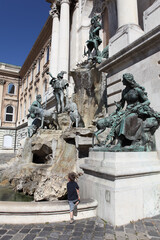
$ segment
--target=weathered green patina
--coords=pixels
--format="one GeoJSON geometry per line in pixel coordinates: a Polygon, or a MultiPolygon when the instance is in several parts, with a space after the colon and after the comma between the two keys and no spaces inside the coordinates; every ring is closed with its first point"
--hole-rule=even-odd
{"type": "Polygon", "coordinates": [[[27,115],[28,119],[28,136],[31,137],[37,132],[38,128],[44,128],[44,127],[52,129],[60,129],[59,122],[58,124],[57,112],[55,108],[54,108],[47,110],[42,108],[41,101],[41,95],[37,95],[36,99],[37,100],[33,102],[29,109],[29,114],[27,115]]]}
{"type": "Polygon", "coordinates": [[[87,52],[85,48],[84,51],[84,55],[87,56],[88,56],[88,61],[90,62],[101,63],[103,57],[104,58],[108,58],[108,46],[106,46],[102,52],[98,50],[99,45],[103,42],[102,41],[99,35],[100,30],[102,29],[101,18],[99,15],[97,15],[91,18],[91,25],[89,33],[89,41],[88,39],[86,43],[87,45],[88,50],[87,52]]]}
{"type": "Polygon", "coordinates": [[[29,111],[29,114],[27,115],[28,121],[28,126],[29,124],[28,131],[28,136],[31,137],[32,137],[35,132],[36,134],[37,129],[41,126],[41,121],[38,111],[35,109],[42,109],[42,104],[41,106],[42,99],[41,95],[37,95],[36,97],[36,101],[33,102],[30,107],[28,111],[29,111]]]}
{"type": "Polygon", "coordinates": [[[53,88],[53,92],[55,96],[57,104],[57,111],[58,113],[63,112],[64,112],[64,90],[65,88],[66,90],[69,85],[67,80],[63,79],[64,74],[67,72],[63,71],[60,71],[62,72],[58,73],[57,78],[53,77],[51,73],[50,72],[46,73],[49,74],[51,77],[50,84],[53,88]]]}
{"type": "Polygon", "coordinates": [[[106,127],[111,128],[109,133],[106,138],[105,142],[99,142],[99,145],[105,147],[105,151],[151,151],[155,149],[154,134],[159,126],[160,122],[160,113],[156,112],[150,107],[150,103],[148,99],[147,93],[145,92],[145,88],[139,85],[134,79],[133,75],[129,73],[123,74],[123,83],[126,87],[122,92],[122,98],[118,104],[116,103],[117,108],[113,114],[106,118],[101,119],[97,122],[97,126],[98,130],[94,134],[98,141],[98,134],[102,133],[106,128],[106,127]],[[127,103],[127,106],[125,110],[123,110],[125,103],[127,103]],[[118,144],[113,145],[116,140],[118,144]]]}

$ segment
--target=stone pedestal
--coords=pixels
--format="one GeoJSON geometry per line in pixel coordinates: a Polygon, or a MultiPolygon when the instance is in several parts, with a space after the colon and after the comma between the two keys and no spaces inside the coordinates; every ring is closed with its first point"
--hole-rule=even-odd
{"type": "Polygon", "coordinates": [[[121,50],[122,49],[126,47],[140,37],[144,34],[144,33],[138,25],[134,24],[128,24],[119,28],[117,32],[109,41],[109,57],[113,56],[115,54],[121,50]]]}
{"type": "Polygon", "coordinates": [[[109,41],[109,57],[113,56],[114,54],[118,52],[122,49],[126,47],[134,41],[143,35],[144,33],[138,24],[138,15],[137,0],[129,0],[131,1],[125,0],[117,0],[117,4],[118,22],[118,28],[117,32],[109,41]]]}
{"type": "Polygon", "coordinates": [[[97,149],[90,149],[89,158],[86,158],[85,163],[81,166],[84,171],[84,175],[80,179],[79,183],[81,191],[81,196],[89,197],[90,195],[98,201],[98,210],[97,212],[99,217],[116,226],[118,226],[129,223],[130,221],[134,221],[148,217],[152,217],[156,215],[160,214],[160,161],[157,156],[157,152],[119,152],[117,153],[100,151],[97,149]]]}
{"type": "Polygon", "coordinates": [[[151,30],[159,25],[160,25],[160,0],[158,0],[154,2],[144,13],[144,31],[147,32],[151,30]]]}

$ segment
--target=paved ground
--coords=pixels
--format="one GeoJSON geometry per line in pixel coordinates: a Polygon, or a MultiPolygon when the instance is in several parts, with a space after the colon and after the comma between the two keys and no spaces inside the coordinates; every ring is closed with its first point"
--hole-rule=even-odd
{"type": "Polygon", "coordinates": [[[0,225],[0,240],[10,240],[8,239],[17,240],[76,240],[145,240],[149,239],[156,240],[160,239],[160,215],[153,218],[147,219],[140,221],[134,222],[124,226],[114,228],[98,218],[89,218],[91,219],[77,221],[73,224],[69,224],[69,222],[39,224],[21,225],[0,225]]]}

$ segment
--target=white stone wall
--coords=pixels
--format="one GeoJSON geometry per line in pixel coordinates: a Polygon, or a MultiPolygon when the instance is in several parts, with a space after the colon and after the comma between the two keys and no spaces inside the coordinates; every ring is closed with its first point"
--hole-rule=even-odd
{"type": "Polygon", "coordinates": [[[17,149],[20,147],[20,143],[22,139],[26,138],[28,135],[28,131],[26,126],[17,130],[17,139],[16,143],[17,149]]]}

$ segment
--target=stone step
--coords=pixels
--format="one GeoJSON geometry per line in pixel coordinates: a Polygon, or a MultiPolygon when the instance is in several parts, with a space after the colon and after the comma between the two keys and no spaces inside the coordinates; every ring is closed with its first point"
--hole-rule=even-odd
{"type": "MultiPolygon", "coordinates": [[[[60,200],[62,201],[44,202],[14,202],[0,201],[0,224],[24,224],[41,223],[52,222],[69,221],[69,208],[68,201],[66,200],[60,200]]],[[[80,203],[77,208],[78,208],[78,215],[74,218],[77,220],[93,217],[96,217],[96,211],[98,204],[96,200],[90,199],[85,199],[80,202],[80,203]]]]}

